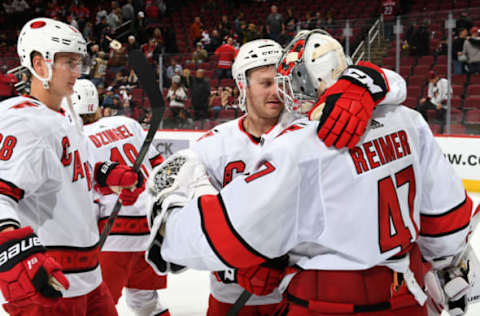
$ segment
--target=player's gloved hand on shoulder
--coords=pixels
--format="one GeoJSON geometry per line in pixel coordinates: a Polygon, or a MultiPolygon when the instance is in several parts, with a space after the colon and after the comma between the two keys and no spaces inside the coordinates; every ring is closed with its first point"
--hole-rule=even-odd
{"type": "Polygon", "coordinates": [[[62,271],[61,267],[53,258],[46,255],[46,249],[41,243],[31,227],[27,226],[22,228],[11,231],[5,231],[0,233],[0,288],[4,297],[8,302],[20,305],[35,304],[46,306],[50,306],[56,304],[62,296],[60,289],[69,289],[69,283],[62,271]]]}
{"type": "MultiPolygon", "coordinates": [[[[270,260],[258,265],[246,268],[241,268],[236,270],[236,279],[238,284],[247,291],[255,295],[262,296],[267,295],[273,292],[275,288],[277,288],[285,275],[294,272],[293,268],[288,268],[288,261],[289,259],[288,254],[280,257],[270,260]]],[[[218,275],[216,275],[216,276],[218,280],[218,275]]]]}
{"type": "Polygon", "coordinates": [[[308,116],[310,120],[319,120],[319,125],[317,131],[318,136],[328,148],[333,145],[338,148],[348,147],[352,148],[358,143],[366,128],[374,107],[384,99],[388,91],[388,83],[385,75],[380,67],[368,62],[359,62],[358,65],[353,65],[348,67],[336,83],[326,90],[319,100],[309,112],[308,116]]]}
{"type": "Polygon", "coordinates": [[[97,184],[95,189],[104,194],[112,193],[114,192],[118,194],[122,204],[126,206],[134,204],[139,196],[145,189],[145,182],[142,174],[140,171],[136,171],[131,167],[117,163],[118,162],[105,161],[107,162],[98,162],[95,166],[94,177],[97,184]]]}

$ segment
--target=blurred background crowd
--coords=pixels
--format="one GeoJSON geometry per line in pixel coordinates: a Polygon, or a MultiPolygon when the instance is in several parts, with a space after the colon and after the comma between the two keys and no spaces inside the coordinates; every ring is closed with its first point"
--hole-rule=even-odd
{"type": "Polygon", "coordinates": [[[382,22],[382,37],[380,54],[371,60],[385,67],[395,69],[395,37],[394,26],[396,17],[402,16],[403,31],[401,35],[401,66],[399,70],[408,83],[408,98],[405,105],[422,110],[435,132],[443,132],[442,117],[434,109],[422,107],[424,99],[430,98],[428,90],[435,76],[442,78],[446,77],[447,64],[446,60],[447,48],[445,20],[449,11],[453,10],[456,21],[453,44],[452,108],[453,127],[458,133],[476,132],[480,123],[480,33],[480,0],[436,1],[373,0],[361,4],[346,0],[302,1],[208,0],[204,1],[146,0],[87,1],[71,0],[3,0],[0,6],[0,23],[3,27],[0,37],[0,99],[7,98],[24,88],[17,83],[26,79],[23,74],[6,72],[19,65],[16,53],[16,40],[21,26],[30,18],[44,16],[64,21],[80,30],[87,41],[91,64],[83,76],[92,80],[97,87],[104,115],[128,115],[148,126],[151,115],[149,102],[134,72],[128,65],[128,52],[133,49],[141,49],[156,70],[158,83],[162,88],[167,107],[161,127],[174,129],[209,129],[217,124],[234,118],[242,114],[237,105],[238,90],[232,78],[231,69],[236,50],[244,43],[259,38],[272,38],[284,46],[301,29],[323,28],[346,45],[345,21],[351,28],[349,47],[356,47],[365,36],[372,25],[380,18],[382,22]]]}

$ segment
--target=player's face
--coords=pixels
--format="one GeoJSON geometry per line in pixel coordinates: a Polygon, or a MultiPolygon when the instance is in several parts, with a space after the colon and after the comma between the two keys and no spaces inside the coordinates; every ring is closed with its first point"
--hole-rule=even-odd
{"type": "Polygon", "coordinates": [[[77,78],[79,78],[81,74],[82,65],[82,57],[80,54],[72,53],[57,53],[55,56],[55,61],[52,68],[52,79],[50,82],[50,88],[52,92],[62,97],[72,95],[73,93],[73,87],[77,78]]]}
{"type": "Polygon", "coordinates": [[[278,99],[274,77],[276,73],[275,66],[270,66],[257,68],[250,71],[249,74],[248,84],[246,98],[248,115],[254,115],[264,119],[268,119],[277,118],[284,108],[284,104],[278,99]]]}

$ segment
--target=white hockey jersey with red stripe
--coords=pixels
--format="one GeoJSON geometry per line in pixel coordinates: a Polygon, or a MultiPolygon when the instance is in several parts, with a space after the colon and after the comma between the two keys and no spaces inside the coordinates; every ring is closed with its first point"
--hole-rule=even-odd
{"type": "MultiPolygon", "coordinates": [[[[217,126],[198,139],[191,147],[199,156],[201,162],[205,165],[211,181],[215,186],[219,190],[230,182],[239,175],[245,174],[254,169],[254,164],[263,147],[293,122],[298,116],[292,113],[283,113],[281,121],[260,137],[255,137],[250,134],[244,129],[243,124],[245,116],[222,124],[217,126]]],[[[236,283],[234,270],[230,269],[229,270],[217,272],[223,281],[218,281],[216,277],[212,274],[210,276],[211,293],[218,301],[233,304],[244,290],[236,283]]],[[[280,302],[282,298],[281,294],[277,289],[273,293],[265,296],[258,296],[254,295],[247,301],[246,305],[256,305],[271,304],[280,302]]]]}
{"type": "Polygon", "coordinates": [[[369,127],[358,145],[352,150],[326,148],[316,135],[316,123],[295,125],[264,148],[255,172],[237,177],[217,195],[205,195],[174,212],[168,218],[161,254],[165,260],[196,269],[217,270],[250,266],[289,253],[293,255],[297,265],[304,269],[335,270],[363,270],[379,265],[386,265],[399,272],[405,272],[408,267],[408,256],[391,262],[389,258],[407,252],[412,242],[418,242],[426,260],[458,253],[465,244],[469,232],[472,206],[461,181],[443,155],[428,126],[419,113],[402,106],[386,105],[375,110],[369,127]]]}
{"type": "Polygon", "coordinates": [[[90,173],[87,163],[88,155],[86,138],[74,124],[71,115],[63,109],[58,113],[33,98],[21,96],[8,99],[0,103],[1,116],[0,127],[0,225],[15,223],[19,226],[31,226],[53,257],[61,264],[70,284],[70,289],[64,292],[64,296],[69,297],[83,295],[95,289],[101,282],[101,274],[98,262],[98,232],[90,173]]]}
{"type": "MultiPolygon", "coordinates": [[[[84,132],[89,138],[91,161],[104,161],[109,160],[132,166],[143,143],[146,133],[138,122],[125,116],[103,117],[94,123],[84,125],[84,132]]],[[[145,192],[143,192],[133,206],[122,206],[111,232],[104,245],[102,251],[120,251],[125,252],[145,250],[149,232],[145,208],[145,192]]],[[[96,200],[98,207],[99,228],[102,230],[118,198],[117,194],[96,194],[96,200]]],[[[164,160],[152,145],[140,169],[146,180],[152,168],[152,162],[155,166],[164,160]]]]}

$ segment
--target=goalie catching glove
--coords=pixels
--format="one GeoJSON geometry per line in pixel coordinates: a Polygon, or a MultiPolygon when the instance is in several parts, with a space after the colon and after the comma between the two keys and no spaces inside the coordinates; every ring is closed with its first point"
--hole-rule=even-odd
{"type": "Polygon", "coordinates": [[[146,259],[158,274],[164,274],[170,272],[180,272],[184,267],[175,264],[166,262],[161,256],[161,247],[165,230],[165,225],[170,214],[176,208],[180,208],[184,206],[190,201],[206,194],[218,194],[217,190],[212,186],[208,178],[205,168],[194,151],[188,149],[179,151],[168,158],[160,165],[154,168],[147,182],[148,201],[147,204],[147,217],[151,232],[146,253],[146,259]]]}
{"type": "Polygon", "coordinates": [[[4,297],[8,302],[20,305],[35,304],[46,306],[50,306],[56,304],[62,296],[60,289],[69,289],[69,283],[62,271],[61,266],[51,257],[45,254],[46,249],[40,242],[36,234],[34,234],[31,227],[27,226],[22,228],[11,231],[7,231],[0,233],[0,288],[4,297]]]}
{"type": "Polygon", "coordinates": [[[116,162],[106,161],[107,162],[100,163],[100,162],[95,165],[94,176],[96,183],[95,189],[103,194],[108,194],[115,193],[119,194],[120,200],[123,206],[133,205],[136,201],[139,195],[144,191],[145,187],[143,175],[140,171],[136,171],[132,168],[128,166],[120,164],[116,162]]]}
{"type": "Polygon", "coordinates": [[[385,97],[389,89],[385,75],[381,69],[377,66],[368,62],[359,62],[358,65],[349,66],[336,83],[326,90],[319,100],[310,111],[308,115],[310,120],[319,120],[319,125],[317,131],[319,138],[322,139],[327,147],[334,145],[338,148],[348,147],[353,148],[358,142],[365,131],[369,119],[375,106],[381,102],[385,97]]]}
{"type": "Polygon", "coordinates": [[[433,262],[433,269],[426,274],[425,279],[425,284],[428,292],[431,298],[429,302],[431,309],[436,311],[440,314],[442,309],[448,312],[450,316],[459,316],[464,315],[467,311],[469,304],[479,300],[480,288],[480,284],[478,284],[478,275],[480,272],[480,264],[472,248],[468,244],[468,248],[458,264],[452,266],[454,259],[453,257],[442,258],[433,262]]]}

